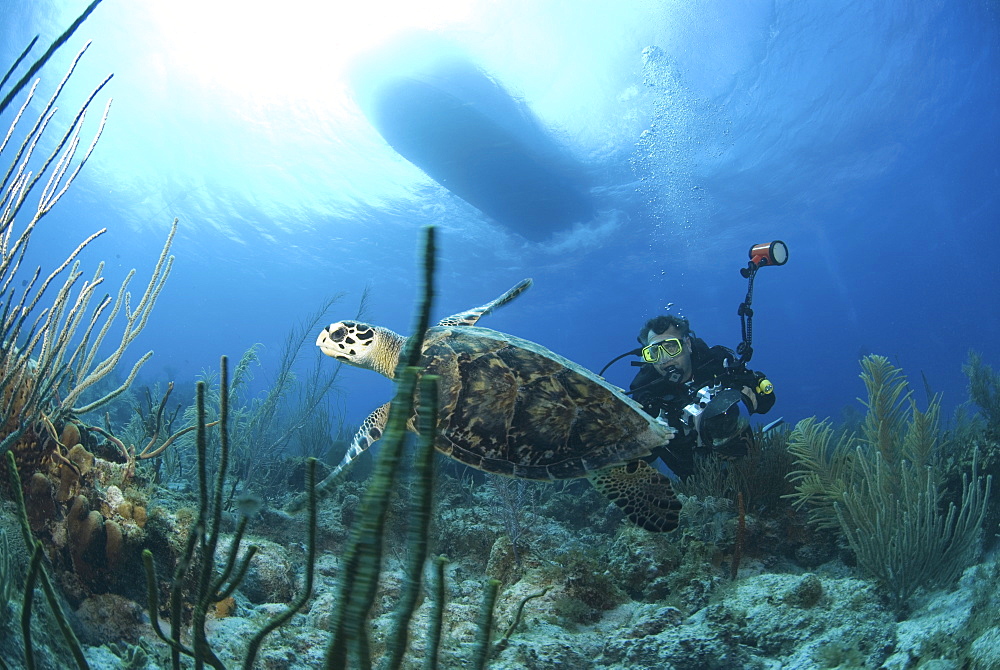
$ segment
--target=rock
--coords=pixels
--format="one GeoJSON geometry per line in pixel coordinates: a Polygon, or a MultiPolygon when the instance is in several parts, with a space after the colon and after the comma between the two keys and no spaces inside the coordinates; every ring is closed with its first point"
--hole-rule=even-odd
{"type": "MultiPolygon", "coordinates": [[[[259,550],[253,558],[243,583],[238,588],[253,604],[272,603],[288,603],[293,599],[296,592],[295,571],[287,556],[287,551],[284,547],[268,541],[254,541],[259,550]]],[[[220,551],[218,557],[225,559],[226,553],[220,551]]]]}
{"type": "Polygon", "coordinates": [[[785,593],[784,598],[785,603],[795,607],[806,608],[814,607],[819,601],[823,594],[823,588],[821,580],[814,574],[809,573],[801,577],[799,582],[794,585],[785,593]]]}
{"type": "Polygon", "coordinates": [[[144,608],[137,603],[117,594],[103,594],[90,597],[83,601],[76,611],[76,615],[81,627],[81,638],[86,644],[99,645],[109,642],[128,642],[135,645],[144,634],[149,632],[148,623],[144,608]]]}
{"type": "Polygon", "coordinates": [[[995,626],[988,629],[973,642],[970,651],[970,658],[973,670],[989,670],[1000,668],[1000,627],[995,626]]]}

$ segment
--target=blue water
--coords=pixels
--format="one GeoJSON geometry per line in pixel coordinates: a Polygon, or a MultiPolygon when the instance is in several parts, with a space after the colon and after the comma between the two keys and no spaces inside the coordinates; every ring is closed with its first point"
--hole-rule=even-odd
{"type": "MultiPolygon", "coordinates": [[[[867,352],[887,355],[914,379],[923,398],[920,372],[944,398],[945,416],[968,398],[961,366],[971,348],[998,368],[1000,263],[1000,13],[995,2],[762,2],[600,2],[408,3],[395,12],[319,10],[304,2],[270,3],[160,3],[105,0],[41,76],[46,96],[85,39],[94,41],[63,98],[63,120],[102,76],[116,74],[98,100],[114,97],[109,122],[90,165],[32,239],[32,260],[51,269],[82,237],[103,226],[110,230],[84,254],[85,269],[104,259],[110,288],[133,266],[140,293],[174,216],[180,217],[175,269],[128,363],[153,348],[143,378],[187,384],[224,354],[236,358],[256,341],[264,344],[263,384],[287,332],[333,293],[346,293],[332,320],[353,316],[363,288],[371,287],[370,320],[408,333],[417,293],[421,228],[436,223],[440,234],[437,318],[483,303],[527,276],[536,280],[531,291],[481,324],[534,340],[594,370],[633,346],[641,324],[672,305],[706,341],[736,347],[740,334],[737,310],[747,285],[739,273],[751,244],[782,238],[791,250],[787,266],[760,270],[754,295],[754,366],[774,381],[779,402],[768,418],[836,417],[863,392],[857,359],[867,352]],[[346,74],[357,54],[387,45],[408,29],[429,30],[456,44],[534,113],[549,134],[586,173],[597,217],[546,242],[530,242],[451,194],[393,151],[355,105],[346,74]],[[659,46],[664,57],[645,63],[642,49],[659,46]]],[[[9,63],[37,32],[47,44],[82,10],[85,2],[5,0],[0,5],[0,62],[9,63]]],[[[345,371],[341,403],[350,420],[357,421],[390,394],[390,383],[365,370],[345,371]]],[[[627,386],[634,370],[621,362],[607,373],[612,382],[627,386]]]]}

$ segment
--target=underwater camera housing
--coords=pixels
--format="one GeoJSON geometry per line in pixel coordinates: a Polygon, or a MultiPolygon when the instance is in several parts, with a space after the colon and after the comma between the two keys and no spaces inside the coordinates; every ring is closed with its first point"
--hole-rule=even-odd
{"type": "Polygon", "coordinates": [[[732,439],[738,431],[740,414],[739,404],[741,397],[741,391],[719,384],[704,387],[698,390],[692,403],[685,406],[682,412],[682,420],[688,427],[698,430],[699,446],[719,447],[732,439]]]}
{"type": "Polygon", "coordinates": [[[701,415],[704,410],[711,401],[714,394],[721,390],[721,385],[707,386],[700,389],[696,392],[694,401],[683,408],[682,413],[682,419],[688,426],[694,426],[694,419],[701,415]]]}
{"type": "Polygon", "coordinates": [[[741,391],[719,384],[704,386],[697,391],[692,402],[682,409],[682,420],[689,426],[696,425],[698,419],[704,421],[727,413],[741,398],[741,391]]]}

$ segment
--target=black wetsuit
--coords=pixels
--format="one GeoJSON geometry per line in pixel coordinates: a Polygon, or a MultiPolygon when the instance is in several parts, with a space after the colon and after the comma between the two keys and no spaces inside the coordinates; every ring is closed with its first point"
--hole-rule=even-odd
{"type": "MultiPolygon", "coordinates": [[[[666,446],[655,453],[679,477],[684,478],[693,473],[696,453],[706,454],[712,451],[710,447],[699,447],[697,432],[687,427],[683,419],[683,408],[694,401],[698,390],[708,385],[721,383],[724,387],[738,390],[749,387],[758,400],[756,409],[743,397],[743,401],[750,413],[767,413],[775,403],[774,393],[757,393],[755,389],[764,375],[747,369],[739,370],[736,365],[737,357],[733,351],[721,345],[710,347],[701,339],[692,337],[692,379],[686,383],[672,382],[657,371],[652,364],[643,364],[630,386],[633,398],[653,417],[662,416],[678,433],[666,446]]],[[[746,441],[735,439],[728,443],[714,447],[714,451],[728,457],[738,457],[746,454],[746,441]]]]}

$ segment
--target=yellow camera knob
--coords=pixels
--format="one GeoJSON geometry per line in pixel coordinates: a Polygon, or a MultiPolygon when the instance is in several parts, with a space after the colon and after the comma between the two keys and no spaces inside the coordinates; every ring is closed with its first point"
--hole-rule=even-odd
{"type": "Polygon", "coordinates": [[[773,384],[766,378],[761,380],[756,388],[757,393],[765,394],[769,394],[773,392],[773,384]]]}

